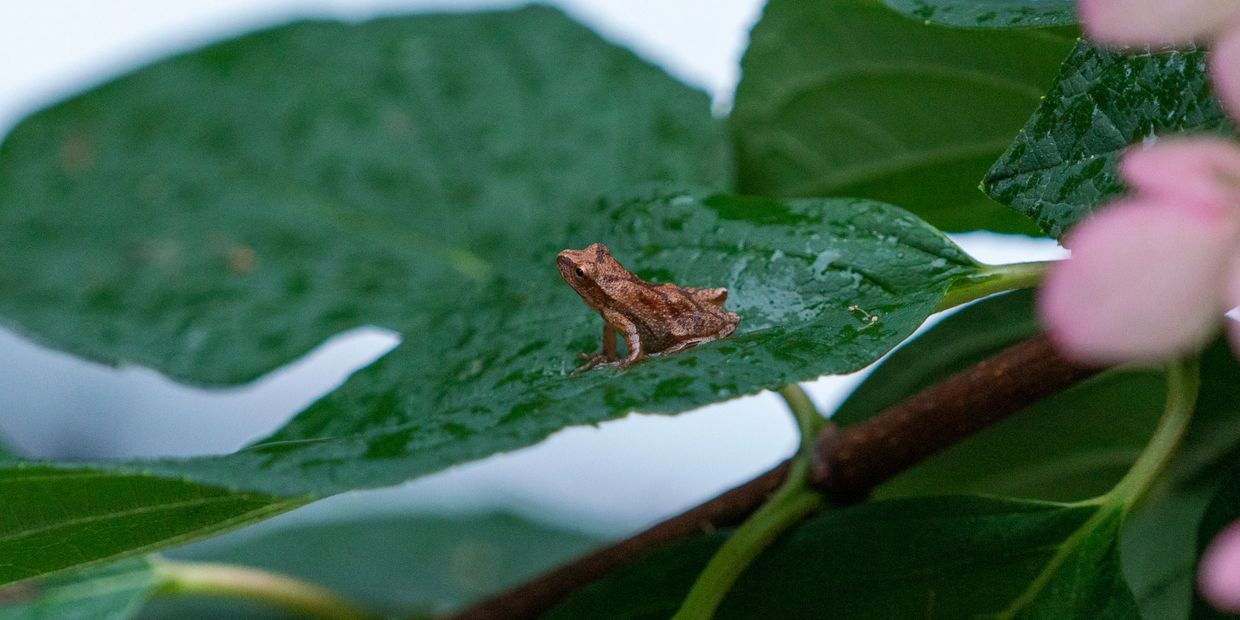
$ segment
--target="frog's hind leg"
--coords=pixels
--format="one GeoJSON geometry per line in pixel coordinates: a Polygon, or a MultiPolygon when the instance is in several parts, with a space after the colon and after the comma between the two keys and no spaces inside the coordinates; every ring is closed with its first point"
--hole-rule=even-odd
{"type": "Polygon", "coordinates": [[[636,323],[629,321],[621,326],[624,330],[623,334],[627,350],[627,356],[619,362],[619,368],[624,369],[645,357],[641,336],[636,323]]]}
{"type": "Polygon", "coordinates": [[[687,287],[683,289],[698,301],[722,307],[728,296],[728,292],[726,288],[697,288],[687,287]]]}

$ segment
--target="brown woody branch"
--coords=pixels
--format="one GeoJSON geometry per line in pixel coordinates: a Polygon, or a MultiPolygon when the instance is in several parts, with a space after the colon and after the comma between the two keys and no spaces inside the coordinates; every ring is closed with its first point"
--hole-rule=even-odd
{"type": "MultiPolygon", "coordinates": [[[[1018,343],[860,423],[840,430],[829,424],[818,437],[810,484],[838,505],[862,500],[879,484],[1015,412],[1097,374],[1102,369],[1079,366],[1062,358],[1043,335],[1018,343]]],[[[634,536],[601,549],[453,616],[453,620],[526,619],[540,616],[571,593],[660,546],[715,529],[737,525],[757,509],[784,480],[789,466],[787,462],[686,512],[666,520],[634,536]]]]}

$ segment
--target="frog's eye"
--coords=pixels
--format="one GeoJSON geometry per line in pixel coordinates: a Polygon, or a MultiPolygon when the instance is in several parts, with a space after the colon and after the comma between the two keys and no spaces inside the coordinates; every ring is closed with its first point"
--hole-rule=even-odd
{"type": "Polygon", "coordinates": [[[582,268],[578,267],[575,269],[575,273],[578,278],[584,278],[585,274],[582,268]]]}

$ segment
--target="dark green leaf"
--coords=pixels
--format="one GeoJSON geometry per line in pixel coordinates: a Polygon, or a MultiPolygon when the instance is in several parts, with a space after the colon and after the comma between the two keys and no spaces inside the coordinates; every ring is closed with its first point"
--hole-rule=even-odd
{"type": "MultiPolygon", "coordinates": [[[[882,501],[829,512],[808,521],[764,552],[742,575],[719,609],[716,618],[969,618],[977,616],[1035,618],[1136,618],[1135,606],[1120,574],[1114,539],[1120,520],[1119,509],[1086,504],[1066,505],[964,497],[882,501]]],[[[676,610],[697,573],[727,534],[705,536],[652,554],[572,596],[549,614],[549,618],[667,618],[676,610]]]]}
{"type": "Polygon", "coordinates": [[[1232,129],[1211,93],[1202,51],[1176,51],[1133,55],[1101,50],[1081,41],[1065,62],[1062,71],[1040,107],[987,175],[983,186],[993,198],[1033,218],[1051,235],[1058,237],[1101,202],[1123,190],[1115,171],[1118,156],[1127,145],[1174,133],[1207,133],[1232,135],[1232,129]]]}
{"type": "MultiPolygon", "coordinates": [[[[529,579],[595,547],[600,539],[539,524],[513,516],[497,514],[459,517],[414,515],[374,516],[293,526],[257,535],[243,532],[170,553],[173,558],[200,561],[235,563],[290,575],[328,588],[368,609],[395,618],[449,611],[529,579]]],[[[177,597],[154,600],[141,618],[236,618],[238,603],[177,597]]],[[[256,607],[246,617],[279,617],[274,612],[256,607]]]]}
{"type": "MultiPolygon", "coordinates": [[[[1219,533],[1240,519],[1240,493],[1236,492],[1240,485],[1240,469],[1233,469],[1223,477],[1213,498],[1205,510],[1197,532],[1196,545],[1198,552],[1195,559],[1199,560],[1207,547],[1219,533]]],[[[1228,618],[1236,618],[1235,614],[1224,614],[1197,595],[1193,602],[1192,618],[1196,620],[1224,620],[1228,618]]],[[[1197,569],[1197,562],[1193,562],[1193,569],[1197,569]]]]}
{"type": "Polygon", "coordinates": [[[131,559],[104,567],[82,571],[58,578],[0,589],[0,620],[126,620],[133,617],[145,602],[148,596],[161,582],[146,559],[131,559]]]}
{"type": "Polygon", "coordinates": [[[1007,232],[1033,232],[1028,220],[1013,216],[978,192],[978,182],[1035,108],[1074,39],[1060,31],[970,31],[925,25],[897,15],[875,0],[771,0],[752,34],[730,124],[739,158],[739,180],[743,192],[785,196],[861,196],[898,204],[946,230],[986,229],[1007,232]]]}
{"type": "MultiPolygon", "coordinates": [[[[395,483],[461,462],[529,445],[567,425],[599,422],[634,410],[671,413],[798,380],[862,368],[911,333],[933,309],[952,280],[977,266],[940,233],[900,210],[865,200],[776,201],[719,196],[702,201],[677,193],[620,203],[595,197],[609,189],[658,180],[685,186],[724,184],[720,135],[704,97],[546,8],[505,13],[390,19],[356,25],[304,23],[249,36],[155,65],[35,116],[18,127],[0,151],[0,316],[36,338],[94,358],[143,364],[189,382],[218,383],[250,379],[294,358],[332,334],[356,325],[380,325],[400,333],[404,344],[262,442],[233,455],[186,460],[96,464],[116,472],[147,475],[283,496],[316,495],[395,483]],[[599,319],[561,282],[552,264],[556,250],[603,240],[627,266],[651,280],[730,288],[728,307],[743,317],[734,337],[618,372],[605,368],[572,376],[577,353],[598,348],[599,319]]],[[[19,536],[8,551],[16,559],[46,553],[45,571],[106,556],[83,554],[65,537],[30,545],[19,536]]],[[[170,544],[171,533],[122,521],[140,535],[110,536],[106,555],[170,544]]],[[[56,520],[54,496],[33,493],[22,500],[47,519],[38,527],[92,537],[71,518],[56,520]]],[[[67,483],[63,494],[98,497],[117,481],[104,476],[67,483]]],[[[186,510],[198,528],[180,528],[176,537],[204,533],[212,519],[235,524],[243,517],[186,510]]],[[[269,499],[247,495],[246,513],[251,519],[269,499]]],[[[146,488],[131,496],[135,513],[145,501],[146,488]]]]}
{"type": "MultiPolygon", "coordinates": [[[[1110,372],[1029,407],[902,474],[876,491],[880,497],[968,492],[1064,501],[1082,500],[1105,493],[1124,474],[1148,440],[1163,410],[1164,381],[1160,372],[1110,372]]],[[[1031,307],[1032,291],[1021,291],[981,301],[947,318],[895,352],[876,369],[841,406],[834,419],[842,425],[854,424],[1038,331],[1031,307]]]]}
{"type": "Polygon", "coordinates": [[[155,547],[164,547],[228,529],[282,512],[296,506],[298,502],[249,493],[237,493],[175,480],[90,470],[65,470],[34,466],[11,466],[0,468],[0,496],[3,500],[0,516],[0,584],[26,579],[70,567],[99,562],[155,547]]]}
{"type": "Polygon", "coordinates": [[[1206,508],[1216,494],[1234,493],[1235,486],[1225,486],[1231,473],[1240,466],[1240,379],[1240,366],[1226,343],[1218,342],[1207,350],[1202,359],[1201,389],[1196,412],[1181,447],[1154,492],[1129,519],[1124,531],[1121,551],[1125,570],[1145,617],[1172,620],[1188,618],[1194,591],[1194,575],[1198,553],[1199,531],[1206,508]]]}
{"type": "Polygon", "coordinates": [[[887,6],[912,18],[935,24],[967,28],[1022,28],[1072,25],[1077,23],[1074,0],[882,0],[887,6]]]}

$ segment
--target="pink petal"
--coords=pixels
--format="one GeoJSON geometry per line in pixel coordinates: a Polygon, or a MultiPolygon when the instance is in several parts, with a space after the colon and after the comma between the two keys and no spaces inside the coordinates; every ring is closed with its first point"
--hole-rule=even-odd
{"type": "Polygon", "coordinates": [[[1089,37],[1101,43],[1129,46],[1165,46],[1210,38],[1232,24],[1240,22],[1240,4],[1234,0],[1079,0],[1078,15],[1089,37]]]}
{"type": "Polygon", "coordinates": [[[1216,330],[1222,298],[1222,279],[1240,224],[1236,219],[1205,217],[1160,199],[1133,198],[1104,207],[1071,231],[1063,243],[1072,251],[1072,258],[1054,265],[1046,275],[1038,301],[1040,316],[1050,335],[1064,354],[1086,363],[1113,363],[1162,359],[1194,349],[1204,343],[1216,330]]]}
{"type": "Polygon", "coordinates": [[[1222,137],[1172,137],[1159,140],[1149,147],[1134,146],[1125,152],[1119,164],[1120,174],[1129,185],[1140,193],[1160,197],[1180,207],[1212,211],[1214,217],[1226,217],[1240,202],[1240,146],[1222,137]]]}
{"type": "Polygon", "coordinates": [[[1233,613],[1240,612],[1240,521],[1234,522],[1217,535],[1204,552],[1198,571],[1198,588],[1204,598],[1220,610],[1233,613]]]}
{"type": "Polygon", "coordinates": [[[1209,69],[1214,92],[1232,118],[1240,120],[1240,23],[1230,28],[1219,38],[1215,41],[1209,53],[1209,69]]]}

